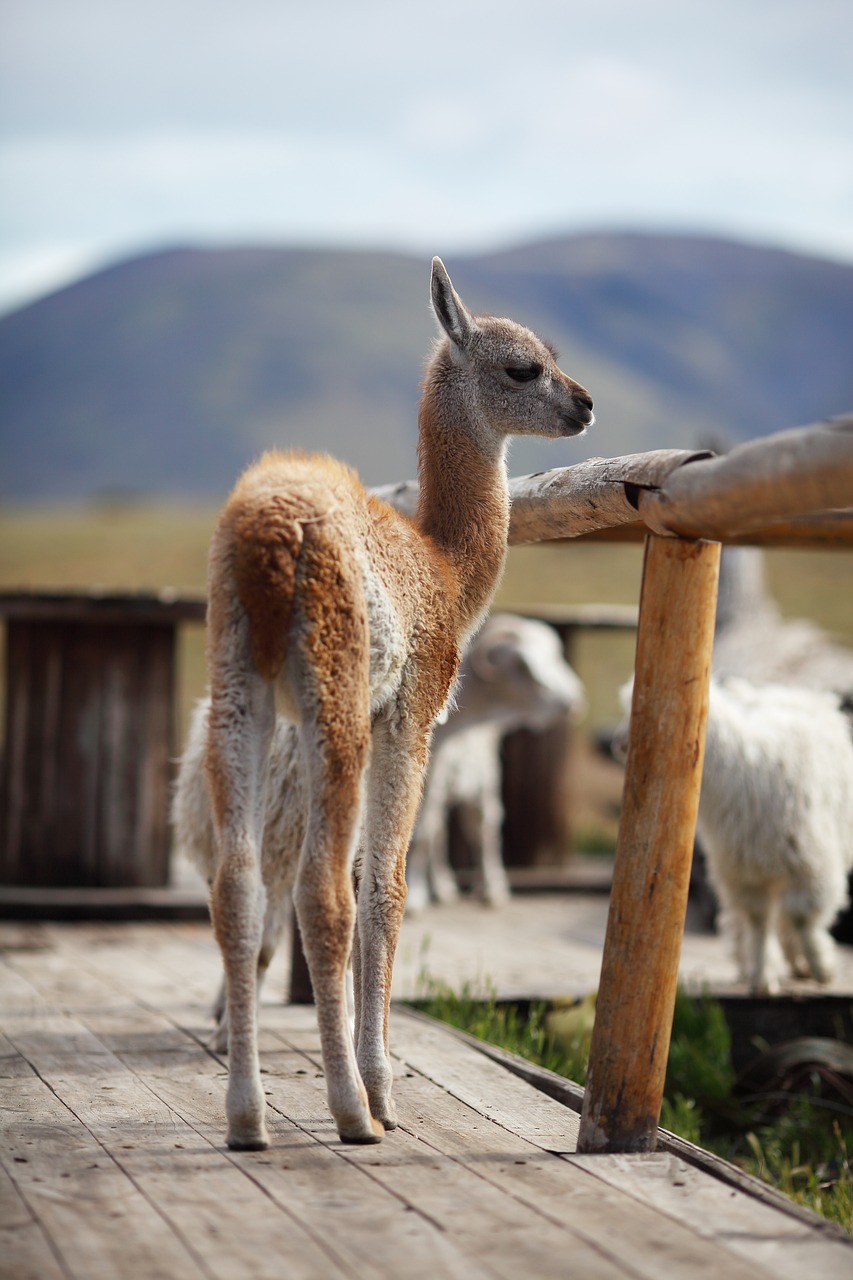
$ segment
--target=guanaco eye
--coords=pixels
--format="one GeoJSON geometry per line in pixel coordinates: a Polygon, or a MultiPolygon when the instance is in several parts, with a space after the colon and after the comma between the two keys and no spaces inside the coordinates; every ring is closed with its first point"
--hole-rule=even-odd
{"type": "Polygon", "coordinates": [[[538,378],[542,372],[542,365],[536,362],[529,365],[521,366],[505,366],[505,372],[509,378],[518,383],[525,383],[530,382],[538,378]]]}

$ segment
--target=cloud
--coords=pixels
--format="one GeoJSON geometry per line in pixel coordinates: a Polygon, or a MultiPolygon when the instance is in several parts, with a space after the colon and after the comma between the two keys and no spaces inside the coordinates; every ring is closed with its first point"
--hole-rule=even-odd
{"type": "Polygon", "coordinates": [[[853,102],[847,55],[853,35],[853,7],[838,0],[715,0],[714,6],[685,6],[682,0],[600,0],[584,7],[555,0],[431,0],[430,6],[401,6],[397,0],[318,0],[309,6],[257,0],[211,8],[207,0],[150,0],[141,8],[114,0],[18,0],[9,7],[0,58],[4,103],[0,133],[0,248],[12,278],[21,281],[26,264],[139,249],[178,239],[236,239],[380,244],[424,250],[485,247],[537,234],[598,225],[679,227],[747,234],[853,257],[853,159],[847,126],[853,102]]]}
{"type": "Polygon", "coordinates": [[[60,288],[87,274],[103,260],[102,246],[94,246],[88,252],[78,244],[52,244],[45,242],[29,250],[0,251],[0,314],[14,309],[43,294],[60,288]]]}

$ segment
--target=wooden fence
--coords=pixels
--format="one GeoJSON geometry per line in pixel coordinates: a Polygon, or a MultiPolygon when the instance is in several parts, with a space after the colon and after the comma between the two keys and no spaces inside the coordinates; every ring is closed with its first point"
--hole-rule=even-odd
{"type": "MultiPolygon", "coordinates": [[[[737,447],[726,455],[671,450],[590,462],[512,481],[511,544],[587,536],[646,537],[631,727],[609,913],[578,1149],[584,1152],[633,1152],[654,1150],[669,1047],[703,761],[721,543],[853,548],[853,414],[827,422],[777,433],[737,447]]],[[[384,498],[411,512],[416,501],[417,487],[408,483],[382,490],[384,498]]]]}

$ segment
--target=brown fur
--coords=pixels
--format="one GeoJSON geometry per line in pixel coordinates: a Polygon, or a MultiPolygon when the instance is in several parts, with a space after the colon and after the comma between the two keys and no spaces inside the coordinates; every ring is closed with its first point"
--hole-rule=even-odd
{"type": "Polygon", "coordinates": [[[230,540],[234,550],[234,568],[236,592],[249,620],[253,658],[258,672],[269,681],[278,675],[286,656],[298,565],[307,530],[335,512],[335,490],[346,488],[359,502],[366,499],[358,476],[344,464],[324,454],[315,459],[301,451],[286,452],[271,450],[242,476],[221,518],[221,526],[230,529],[230,540]],[[329,480],[328,491],[310,494],[310,486],[316,483],[316,465],[319,460],[329,480]],[[295,498],[287,491],[294,478],[301,476],[308,482],[310,498],[306,505],[304,490],[295,498]]]}
{"type": "Polygon", "coordinates": [[[351,789],[360,781],[369,753],[370,729],[368,686],[369,641],[368,623],[361,585],[352,565],[338,546],[317,546],[309,528],[307,532],[300,577],[301,601],[308,624],[306,643],[316,695],[317,719],[328,751],[329,785],[351,789]]]}
{"type": "Polygon", "coordinates": [[[297,566],[303,540],[303,531],[300,523],[288,517],[284,504],[272,497],[261,512],[240,510],[234,516],[235,574],[238,597],[249,619],[254,663],[260,675],[270,682],[277,676],[284,662],[293,606],[297,566]]]}
{"type": "Polygon", "coordinates": [[[455,579],[454,595],[460,599],[463,611],[459,622],[464,626],[481,613],[485,599],[490,601],[494,588],[486,588],[486,582],[496,583],[502,575],[507,552],[506,536],[496,538],[496,530],[506,529],[509,516],[509,500],[506,494],[495,491],[492,481],[493,467],[472,441],[463,438],[455,444],[454,453],[449,457],[441,447],[440,435],[442,426],[429,399],[425,398],[419,421],[419,449],[422,455],[426,451],[439,460],[426,473],[421,487],[418,522],[437,550],[448,578],[455,579]],[[473,497],[476,505],[469,504],[463,513],[452,497],[462,483],[473,497]]]}
{"type": "Polygon", "coordinates": [[[294,900],[315,994],[330,1106],[345,1141],[374,1141],[395,1122],[387,1039],[392,966],[405,900],[405,856],[419,801],[432,724],[449,697],[463,647],[488,609],[505,561],[509,506],[504,460],[505,437],[514,431],[556,436],[576,433],[592,417],[589,395],[555,366],[551,353],[534,335],[509,321],[470,315],[437,260],[433,263],[432,304],[447,336],[430,363],[420,413],[421,500],[416,522],[367,495],[352,470],[327,456],[270,452],[241,477],[216,527],[210,561],[208,652],[211,692],[206,763],[220,852],[210,907],[224,960],[231,1067],[227,1104],[231,1147],[265,1146],[264,1103],[257,1058],[256,985],[264,922],[263,876],[258,868],[268,754],[277,700],[300,724],[310,812],[295,879],[294,900]],[[352,951],[356,1001],[356,1048],[348,1033],[343,998],[344,969],[352,951]],[[515,367],[537,369],[531,384],[521,386],[511,376],[515,367]]]}

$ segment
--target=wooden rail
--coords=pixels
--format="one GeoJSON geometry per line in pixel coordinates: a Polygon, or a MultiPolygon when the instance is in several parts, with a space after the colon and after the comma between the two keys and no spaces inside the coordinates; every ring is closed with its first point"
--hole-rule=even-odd
{"type": "MultiPolygon", "coordinates": [[[[853,413],[820,423],[790,429],[741,444],[722,457],[703,451],[668,449],[608,459],[598,459],[511,480],[510,545],[583,537],[633,541],[652,533],[735,544],[786,546],[853,547],[853,413]]],[[[417,508],[418,483],[410,481],[372,491],[411,516],[417,508]]]]}
{"type": "MultiPolygon", "coordinates": [[[[767,545],[853,547],[853,414],[829,422],[793,429],[744,444],[725,456],[674,450],[590,462],[512,481],[510,543],[622,533],[646,538],[631,733],[610,908],[578,1148],[582,1152],[652,1151],[655,1147],[671,1028],[702,769],[720,544],[745,542],[767,545]]],[[[408,511],[415,509],[418,487],[408,484],[385,489],[383,496],[408,511]]]]}

